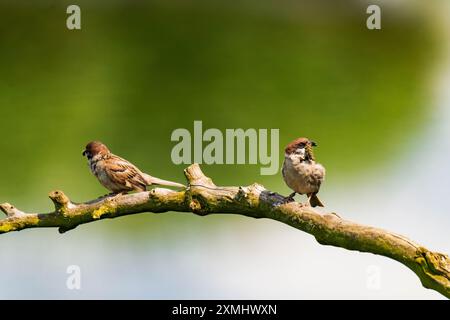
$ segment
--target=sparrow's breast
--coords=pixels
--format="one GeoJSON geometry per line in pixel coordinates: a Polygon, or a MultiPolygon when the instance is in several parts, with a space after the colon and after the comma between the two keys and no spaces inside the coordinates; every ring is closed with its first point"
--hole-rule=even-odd
{"type": "Polygon", "coordinates": [[[104,187],[113,192],[123,191],[123,186],[118,183],[114,179],[110,174],[106,167],[106,164],[104,160],[98,160],[94,159],[89,161],[89,165],[92,173],[95,175],[98,180],[104,187]]]}
{"type": "Polygon", "coordinates": [[[88,160],[89,166],[89,167],[92,173],[96,176],[97,176],[97,163],[98,161],[91,159],[88,160]]]}
{"type": "Polygon", "coordinates": [[[292,156],[286,156],[284,161],[282,170],[284,179],[287,185],[293,190],[298,193],[302,194],[315,193],[319,191],[321,183],[323,182],[325,175],[325,170],[323,166],[319,164],[312,161],[302,161],[294,155],[292,156]]]}

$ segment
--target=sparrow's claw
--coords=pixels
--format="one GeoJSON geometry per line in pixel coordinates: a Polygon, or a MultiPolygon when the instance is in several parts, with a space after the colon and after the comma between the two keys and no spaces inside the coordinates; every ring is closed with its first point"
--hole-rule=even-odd
{"type": "Polygon", "coordinates": [[[335,212],[331,212],[331,214],[339,218],[340,219],[341,219],[343,218],[336,213],[335,212]]]}
{"type": "Polygon", "coordinates": [[[123,196],[121,195],[125,195],[128,193],[126,192],[117,192],[115,193],[110,193],[109,196],[113,198],[123,196]]]}
{"type": "Polygon", "coordinates": [[[295,201],[294,197],[296,194],[296,192],[294,192],[288,196],[284,198],[284,203],[288,203],[293,202],[295,201]]]}
{"type": "Polygon", "coordinates": [[[112,199],[114,199],[123,195],[128,194],[125,192],[113,192],[106,194],[98,198],[100,199],[105,198],[105,199],[107,198],[111,200],[112,199]]]}

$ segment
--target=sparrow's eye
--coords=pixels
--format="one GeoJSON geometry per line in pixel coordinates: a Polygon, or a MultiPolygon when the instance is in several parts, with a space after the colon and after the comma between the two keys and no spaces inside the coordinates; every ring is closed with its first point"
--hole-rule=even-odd
{"type": "Polygon", "coordinates": [[[300,143],[298,146],[298,148],[304,148],[305,147],[305,143],[300,143]]]}

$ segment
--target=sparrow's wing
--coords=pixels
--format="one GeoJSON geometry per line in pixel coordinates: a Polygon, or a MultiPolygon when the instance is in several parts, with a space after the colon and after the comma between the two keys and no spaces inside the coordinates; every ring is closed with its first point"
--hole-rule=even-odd
{"type": "Polygon", "coordinates": [[[147,184],[141,173],[139,169],[131,163],[126,160],[116,156],[112,156],[112,157],[108,159],[106,167],[110,177],[118,183],[122,185],[130,187],[135,186],[141,189],[145,189],[147,184]]]}
{"type": "MultiPolygon", "coordinates": [[[[185,186],[179,183],[174,182],[153,177],[141,171],[135,166],[128,161],[124,159],[117,156],[113,155],[110,159],[112,163],[110,170],[116,175],[123,177],[129,181],[131,183],[139,188],[143,188],[145,191],[145,187],[151,185],[156,185],[171,186],[181,188],[185,188],[185,186]]],[[[124,180],[125,184],[127,180],[124,180]]]]}

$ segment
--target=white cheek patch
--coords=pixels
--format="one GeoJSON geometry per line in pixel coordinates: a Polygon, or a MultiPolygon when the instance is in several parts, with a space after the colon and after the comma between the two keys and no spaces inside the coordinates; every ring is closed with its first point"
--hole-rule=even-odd
{"type": "Polygon", "coordinates": [[[295,152],[295,153],[303,158],[305,157],[305,154],[306,152],[304,148],[297,148],[295,152]]]}
{"type": "Polygon", "coordinates": [[[290,154],[285,154],[285,158],[287,158],[294,162],[302,161],[305,160],[306,152],[304,148],[299,148],[295,150],[295,151],[290,154]]]}

